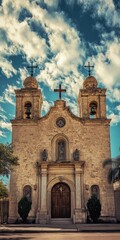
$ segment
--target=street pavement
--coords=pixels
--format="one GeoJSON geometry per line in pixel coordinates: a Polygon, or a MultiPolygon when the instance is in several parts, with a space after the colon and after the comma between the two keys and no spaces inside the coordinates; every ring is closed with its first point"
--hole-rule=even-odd
{"type": "Polygon", "coordinates": [[[74,232],[85,232],[89,233],[98,232],[119,232],[120,234],[120,224],[114,224],[110,223],[112,224],[52,224],[48,225],[30,224],[5,224],[0,226],[0,233],[44,233],[51,233],[74,232]]]}
{"type": "Polygon", "coordinates": [[[53,232],[47,233],[42,233],[44,232],[36,233],[12,233],[8,232],[10,233],[1,233],[0,238],[0,239],[5,240],[40,240],[75,240],[120,240],[120,233],[95,233],[77,232],[73,232],[69,233],[65,232],[61,232],[51,233],[53,232]]]}

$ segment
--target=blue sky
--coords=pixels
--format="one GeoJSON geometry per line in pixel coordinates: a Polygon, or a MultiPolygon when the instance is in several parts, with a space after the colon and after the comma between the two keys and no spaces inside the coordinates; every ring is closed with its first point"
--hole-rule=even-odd
{"type": "Polygon", "coordinates": [[[0,5],[0,87],[0,142],[11,142],[11,126],[10,119],[15,118],[15,100],[14,89],[22,87],[24,79],[29,76],[29,72],[27,68],[31,61],[39,66],[35,71],[35,76],[42,91],[43,101],[42,115],[46,114],[58,96],[54,91],[61,81],[62,87],[67,89],[66,94],[63,94],[63,98],[71,108],[74,114],[79,115],[78,110],[77,99],[79,90],[82,86],[84,80],[88,74],[84,66],[89,60],[94,66],[94,70],[92,73],[96,78],[100,87],[107,88],[107,116],[112,119],[111,124],[111,151],[113,159],[119,154],[120,140],[120,2],[116,0],[33,0],[1,0],[0,5]]]}

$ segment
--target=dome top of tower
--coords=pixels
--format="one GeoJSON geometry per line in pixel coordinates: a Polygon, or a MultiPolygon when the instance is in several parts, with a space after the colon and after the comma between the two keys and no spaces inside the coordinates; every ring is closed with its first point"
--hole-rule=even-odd
{"type": "Polygon", "coordinates": [[[25,88],[38,88],[38,83],[36,79],[32,76],[30,76],[25,79],[23,84],[25,88]]]}
{"type": "Polygon", "coordinates": [[[96,78],[95,80],[95,77],[91,76],[88,76],[85,80],[83,84],[83,87],[86,89],[93,88],[97,88],[97,84],[98,85],[96,78]]]}

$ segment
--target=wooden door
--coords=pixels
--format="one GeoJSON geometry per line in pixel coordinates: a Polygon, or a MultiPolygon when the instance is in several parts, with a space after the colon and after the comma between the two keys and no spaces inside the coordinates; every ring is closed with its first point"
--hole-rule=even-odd
{"type": "Polygon", "coordinates": [[[51,217],[54,218],[70,218],[71,212],[71,202],[70,189],[68,185],[64,183],[59,183],[55,185],[54,185],[52,189],[51,196],[51,217]]]}

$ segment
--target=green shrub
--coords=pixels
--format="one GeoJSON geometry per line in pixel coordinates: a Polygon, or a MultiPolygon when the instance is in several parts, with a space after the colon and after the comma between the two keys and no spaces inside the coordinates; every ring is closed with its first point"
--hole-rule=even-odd
{"type": "Polygon", "coordinates": [[[101,209],[101,205],[99,199],[94,195],[92,196],[91,197],[88,201],[87,203],[87,207],[89,212],[90,218],[92,219],[93,223],[99,222],[98,221],[98,220],[100,216],[101,209]]]}
{"type": "Polygon", "coordinates": [[[31,204],[33,203],[26,198],[28,197],[22,197],[22,198],[18,203],[18,212],[23,221],[23,223],[26,223],[28,215],[31,209],[31,204]]]}

